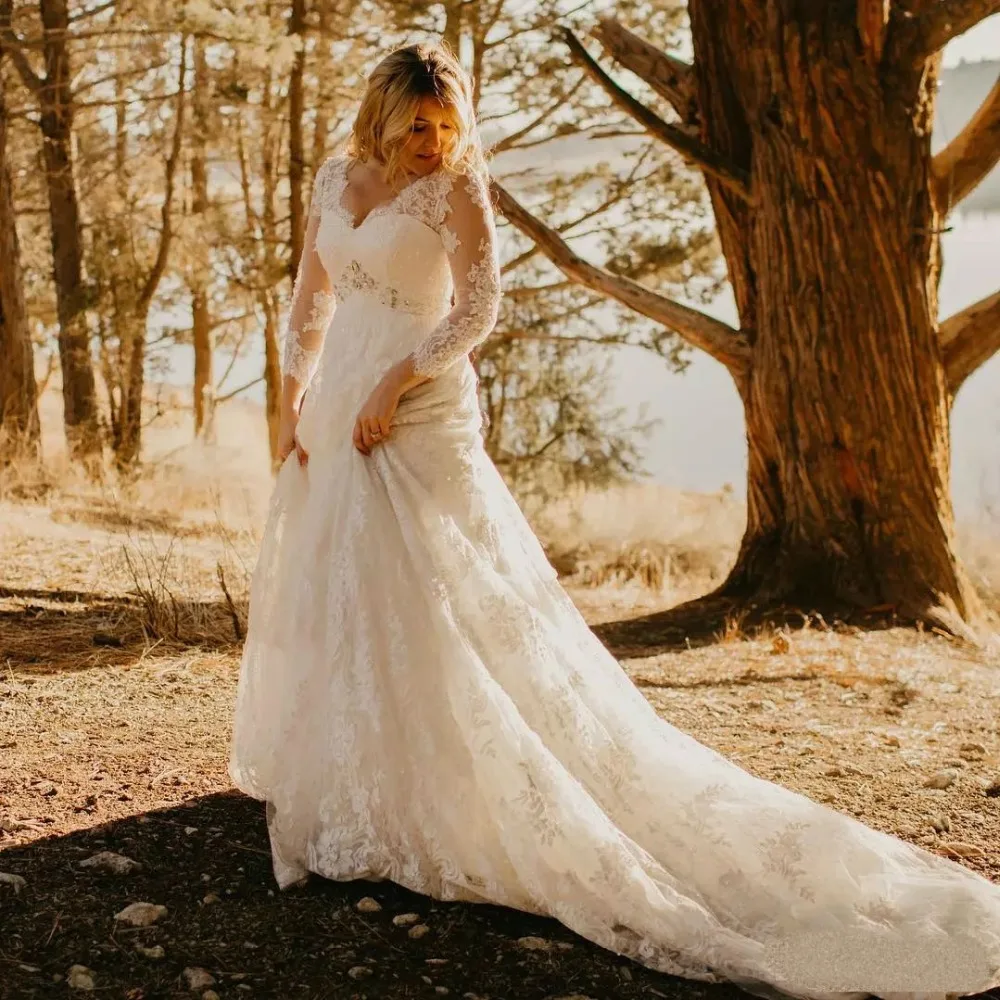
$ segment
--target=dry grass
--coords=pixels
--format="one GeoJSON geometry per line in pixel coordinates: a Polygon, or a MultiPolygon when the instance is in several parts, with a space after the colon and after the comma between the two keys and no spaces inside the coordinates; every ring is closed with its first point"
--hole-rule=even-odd
{"type": "MultiPolygon", "coordinates": [[[[0,848],[135,815],[230,787],[224,768],[249,577],[271,484],[258,426],[233,409],[219,439],[259,445],[184,446],[184,422],[160,424],[149,440],[157,459],[150,474],[132,482],[86,482],[54,459],[44,482],[10,476],[0,484],[0,552],[6,572],[0,601],[0,741],[6,765],[0,779],[0,848]]],[[[762,776],[780,782],[943,853],[970,846],[966,862],[994,877],[1000,876],[994,845],[1000,838],[1000,670],[996,653],[905,630],[866,633],[826,628],[821,621],[797,632],[775,630],[748,638],[740,620],[734,618],[709,647],[624,661],[625,668],[664,717],[762,776]],[[959,767],[961,778],[945,793],[922,787],[927,774],[945,765],[959,767]]],[[[653,486],[635,486],[597,494],[577,494],[530,515],[575,599],[592,623],[677,604],[710,589],[723,578],[736,552],[743,517],[739,502],[727,495],[699,496],[653,486]]],[[[983,594],[996,603],[1000,590],[1000,534],[988,524],[963,533],[961,548],[983,594]]]]}

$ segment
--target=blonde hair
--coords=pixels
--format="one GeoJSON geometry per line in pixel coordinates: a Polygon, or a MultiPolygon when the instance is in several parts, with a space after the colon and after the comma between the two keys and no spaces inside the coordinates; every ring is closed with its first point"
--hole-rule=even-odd
{"type": "Polygon", "coordinates": [[[348,146],[348,154],[362,162],[372,158],[385,165],[387,181],[393,186],[402,170],[400,156],[403,147],[411,135],[419,104],[423,97],[432,96],[450,111],[456,131],[455,140],[444,150],[442,167],[456,173],[466,168],[484,177],[488,171],[475,117],[472,80],[448,46],[443,43],[416,43],[396,49],[378,63],[369,75],[348,146]]]}

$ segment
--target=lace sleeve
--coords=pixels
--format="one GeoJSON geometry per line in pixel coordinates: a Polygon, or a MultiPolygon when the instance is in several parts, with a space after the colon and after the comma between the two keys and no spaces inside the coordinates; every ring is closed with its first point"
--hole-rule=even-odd
{"type": "Polygon", "coordinates": [[[430,377],[438,375],[484,340],[496,324],[500,300],[500,280],[495,221],[485,183],[475,175],[467,174],[455,180],[447,199],[447,208],[442,236],[449,259],[455,294],[454,307],[411,355],[414,374],[430,377]]]}
{"type": "Polygon", "coordinates": [[[319,227],[325,195],[335,163],[329,159],[317,173],[313,189],[303,250],[293,288],[287,324],[283,361],[284,374],[304,387],[308,385],[317,366],[326,331],[334,311],[335,300],[330,279],[316,249],[316,235],[319,227]]]}

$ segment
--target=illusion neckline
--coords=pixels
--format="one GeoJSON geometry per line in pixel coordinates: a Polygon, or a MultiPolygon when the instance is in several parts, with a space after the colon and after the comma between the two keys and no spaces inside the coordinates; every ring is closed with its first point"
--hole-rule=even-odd
{"type": "Polygon", "coordinates": [[[342,174],[343,184],[337,200],[338,207],[347,224],[352,231],[359,231],[373,215],[389,208],[397,202],[406,191],[433,176],[440,170],[440,165],[432,171],[413,180],[398,191],[390,198],[377,204],[370,209],[359,222],[355,223],[353,212],[344,202],[349,183],[348,174],[351,165],[354,161],[348,157],[345,162],[342,174]]]}

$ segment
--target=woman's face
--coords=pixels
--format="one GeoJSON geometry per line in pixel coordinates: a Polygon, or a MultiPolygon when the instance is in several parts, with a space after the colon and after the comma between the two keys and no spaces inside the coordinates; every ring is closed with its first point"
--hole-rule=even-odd
{"type": "Polygon", "coordinates": [[[401,165],[409,171],[422,175],[432,172],[441,162],[443,152],[457,139],[453,112],[433,97],[423,97],[418,106],[411,135],[401,150],[401,165]]]}

